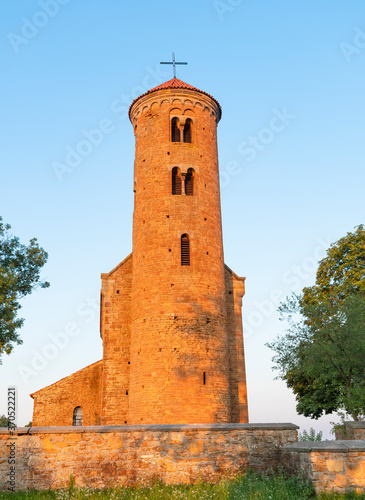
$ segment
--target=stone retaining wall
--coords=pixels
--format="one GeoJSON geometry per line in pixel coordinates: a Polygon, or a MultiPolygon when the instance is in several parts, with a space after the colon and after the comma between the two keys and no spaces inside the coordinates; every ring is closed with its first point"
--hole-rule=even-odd
{"type": "Polygon", "coordinates": [[[357,422],[352,421],[350,422],[345,422],[346,433],[347,439],[354,440],[365,440],[365,421],[357,422]]]}
{"type": "Polygon", "coordinates": [[[33,489],[40,490],[67,487],[73,474],[77,486],[103,487],[107,486],[133,484],[159,478],[168,483],[188,483],[251,467],[259,472],[275,469],[285,456],[289,457],[288,468],[293,466],[291,453],[281,455],[280,447],[297,440],[297,426],[292,424],[196,424],[198,425],[102,426],[76,427],[20,428],[11,437],[6,429],[0,431],[0,489],[6,490],[9,485],[10,471],[9,457],[11,450],[15,450],[14,460],[15,490],[33,489]]]}
{"type": "Polygon", "coordinates": [[[343,440],[341,441],[305,442],[300,442],[286,445],[282,448],[283,454],[292,455],[293,462],[299,461],[299,466],[306,477],[312,481],[317,493],[325,489],[338,491],[343,493],[348,490],[354,490],[360,492],[365,492],[365,440],[343,440]]]}

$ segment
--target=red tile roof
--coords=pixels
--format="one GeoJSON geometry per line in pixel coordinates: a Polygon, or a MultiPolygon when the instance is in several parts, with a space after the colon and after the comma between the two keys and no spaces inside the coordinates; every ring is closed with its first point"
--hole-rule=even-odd
{"type": "Polygon", "coordinates": [[[208,96],[215,101],[221,113],[222,112],[221,107],[218,101],[212,96],[206,92],[200,90],[174,77],[174,78],[152,89],[151,89],[134,99],[130,106],[129,110],[129,114],[132,107],[135,103],[137,101],[142,97],[149,94],[153,93],[153,92],[165,89],[184,89],[193,90],[208,96]]]}

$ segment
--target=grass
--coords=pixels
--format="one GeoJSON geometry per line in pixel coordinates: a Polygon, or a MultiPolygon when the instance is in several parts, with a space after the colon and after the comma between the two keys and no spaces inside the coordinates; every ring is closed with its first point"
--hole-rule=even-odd
{"type": "Polygon", "coordinates": [[[244,475],[238,475],[229,479],[225,479],[215,482],[204,482],[193,485],[166,485],[159,481],[148,487],[119,488],[107,489],[79,488],[75,487],[73,478],[71,477],[69,489],[39,492],[34,491],[10,493],[0,492],[0,500],[91,500],[97,499],[102,500],[106,499],[117,500],[161,500],[165,499],[178,500],[220,500],[227,499],[234,500],[243,499],[252,500],[256,499],[269,500],[305,500],[309,499],[332,500],[365,499],[365,494],[348,493],[344,495],[332,493],[323,493],[316,497],[311,483],[303,479],[283,474],[266,476],[252,472],[248,472],[244,475]]]}

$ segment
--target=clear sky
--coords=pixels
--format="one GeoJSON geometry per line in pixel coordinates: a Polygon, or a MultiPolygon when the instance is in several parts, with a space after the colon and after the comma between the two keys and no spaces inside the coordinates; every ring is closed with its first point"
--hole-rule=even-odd
{"type": "Polygon", "coordinates": [[[0,415],[6,412],[6,386],[18,385],[18,425],[25,425],[32,417],[32,401],[29,394],[102,358],[99,321],[100,272],[108,272],[131,252],[133,197],[132,188],[134,137],[126,112],[132,98],[172,77],[171,67],[158,65],[175,51],[177,60],[189,62],[177,68],[177,77],[213,95],[220,103],[224,112],[218,128],[225,262],[239,275],[247,277],[243,310],[250,418],[252,422],[290,422],[328,432],[333,415],[315,422],[296,415],[294,397],[282,382],[274,380],[270,350],[264,345],[284,329],[278,318],[277,305],[285,296],[314,282],[316,265],[330,244],[364,221],[365,43],[365,13],[363,0],[326,0],[299,2],[280,0],[211,0],[175,2],[71,0],[19,0],[3,2],[0,23],[1,78],[0,87],[1,117],[1,183],[0,214],[24,243],[35,236],[50,255],[42,276],[52,282],[49,289],[37,291],[22,302],[21,316],[26,320],[20,334],[25,341],[0,365],[0,415]],[[95,143],[86,142],[91,134],[95,143]]]}

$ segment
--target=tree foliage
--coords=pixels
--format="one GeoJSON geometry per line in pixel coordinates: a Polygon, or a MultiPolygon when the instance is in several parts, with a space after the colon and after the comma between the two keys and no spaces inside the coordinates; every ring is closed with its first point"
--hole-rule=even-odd
{"type": "Polygon", "coordinates": [[[308,432],[304,428],[303,433],[299,433],[298,441],[322,441],[323,434],[322,430],[317,433],[316,433],[315,429],[311,427],[308,432]]]}
{"type": "Polygon", "coordinates": [[[293,295],[280,305],[281,319],[288,320],[288,328],[285,335],[279,337],[268,346],[276,352],[273,360],[276,364],[275,368],[279,370],[279,375],[293,391],[296,396],[298,413],[315,418],[335,412],[344,411],[357,421],[365,416],[365,233],[363,224],[329,247],[325,258],[320,262],[314,286],[304,288],[301,295],[293,295]]]}
{"type": "Polygon", "coordinates": [[[36,238],[31,239],[28,246],[21,244],[18,238],[10,234],[11,225],[4,223],[0,216],[0,357],[2,353],[10,354],[15,344],[21,344],[22,342],[17,331],[23,324],[24,320],[16,316],[21,307],[19,300],[29,294],[38,287],[45,288],[49,286],[49,282],[40,280],[40,270],[47,260],[48,256],[46,252],[38,245],[36,238]]]}
{"type": "Polygon", "coordinates": [[[9,419],[4,415],[1,415],[0,418],[0,427],[8,427],[9,423],[9,419]]]}

